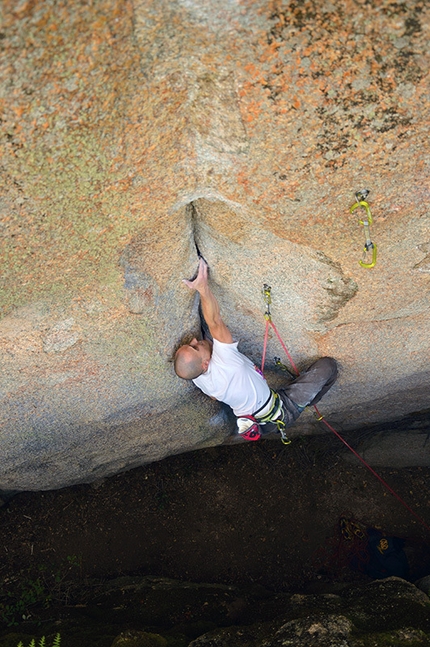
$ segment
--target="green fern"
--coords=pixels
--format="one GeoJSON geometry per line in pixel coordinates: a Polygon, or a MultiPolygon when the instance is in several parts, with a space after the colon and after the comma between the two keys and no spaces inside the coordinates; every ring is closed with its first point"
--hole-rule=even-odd
{"type": "MultiPolygon", "coordinates": [[[[45,636],[41,637],[38,644],[36,644],[36,640],[33,638],[29,644],[28,647],[47,647],[45,636]]],[[[53,644],[52,642],[52,647],[61,647],[60,642],[61,642],[61,638],[59,632],[54,639],[53,644]]],[[[23,643],[20,641],[17,646],[18,647],[24,647],[23,643]]]]}

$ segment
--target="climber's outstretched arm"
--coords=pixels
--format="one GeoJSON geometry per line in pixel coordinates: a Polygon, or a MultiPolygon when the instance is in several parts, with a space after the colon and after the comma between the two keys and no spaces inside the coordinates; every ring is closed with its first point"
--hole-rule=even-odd
{"type": "Polygon", "coordinates": [[[182,281],[191,289],[196,290],[200,295],[202,312],[212,337],[217,340],[224,343],[233,343],[233,338],[228,328],[222,320],[220,313],[219,305],[208,284],[208,266],[205,261],[201,258],[199,262],[199,267],[197,276],[193,281],[185,280],[182,281]]]}

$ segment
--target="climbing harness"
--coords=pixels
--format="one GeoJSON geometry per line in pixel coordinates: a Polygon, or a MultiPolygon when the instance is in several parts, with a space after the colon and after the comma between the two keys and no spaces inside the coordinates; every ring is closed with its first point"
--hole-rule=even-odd
{"type": "Polygon", "coordinates": [[[373,224],[373,220],[369,205],[366,199],[370,191],[367,189],[356,192],[355,196],[357,201],[350,208],[350,212],[353,213],[359,206],[365,210],[365,215],[362,220],[359,218],[359,224],[363,225],[364,229],[365,239],[363,254],[363,259],[359,261],[360,266],[364,268],[372,268],[376,265],[377,252],[377,248],[376,244],[372,242],[370,234],[370,225],[373,224]],[[372,258],[367,262],[366,256],[371,250],[372,254],[372,258]]]}
{"type": "Polygon", "coordinates": [[[353,518],[348,514],[343,514],[339,520],[336,533],[326,539],[322,545],[317,548],[312,559],[314,570],[330,575],[331,579],[338,579],[346,569],[365,574],[374,579],[383,579],[393,575],[408,580],[409,566],[407,557],[404,550],[405,540],[399,537],[390,536],[379,530],[353,518]]]}
{"type": "Polygon", "coordinates": [[[253,414],[259,425],[265,425],[270,423],[276,425],[277,429],[281,436],[281,441],[285,444],[290,444],[291,441],[289,440],[284,431],[286,427],[284,420],[285,415],[282,402],[279,394],[271,389],[271,394],[268,402],[258,411],[253,414]]]}
{"type": "Polygon", "coordinates": [[[346,571],[352,569],[361,573],[365,573],[369,560],[369,556],[367,536],[365,530],[367,525],[352,519],[352,515],[342,515],[338,521],[331,536],[326,538],[315,551],[312,558],[313,567],[315,571],[329,575],[330,579],[337,580],[346,571]]]}
{"type": "MultiPolygon", "coordinates": [[[[360,455],[357,451],[352,448],[348,443],[328,422],[320,412],[316,405],[312,405],[316,419],[326,425],[329,430],[333,432],[336,436],[354,455],[382,484],[429,532],[430,527],[386,482],[360,455]]],[[[265,360],[266,356],[269,326],[271,326],[275,332],[285,352],[296,375],[299,377],[300,373],[293,361],[290,354],[278,332],[272,320],[270,311],[271,299],[271,287],[264,283],[263,294],[266,304],[266,310],[265,315],[266,323],[261,366],[261,371],[264,371],[265,360]]],[[[289,444],[292,442],[287,437],[284,430],[285,424],[284,422],[282,430],[278,428],[281,434],[281,439],[284,444],[289,444]]]]}
{"type": "Polygon", "coordinates": [[[256,419],[261,423],[269,422],[278,417],[281,411],[282,405],[279,394],[271,389],[269,399],[263,407],[253,414],[256,419]]]}
{"type": "Polygon", "coordinates": [[[352,520],[346,517],[342,516],[339,521],[340,530],[343,538],[349,541],[353,540],[354,536],[361,540],[365,540],[365,534],[358,524],[352,520]]]}

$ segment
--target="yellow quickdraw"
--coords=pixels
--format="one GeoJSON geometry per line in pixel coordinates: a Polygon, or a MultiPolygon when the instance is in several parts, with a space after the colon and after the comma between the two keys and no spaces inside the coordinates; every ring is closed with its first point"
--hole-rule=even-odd
{"type": "Polygon", "coordinates": [[[265,284],[263,286],[263,295],[266,305],[266,310],[264,316],[267,321],[271,321],[270,304],[271,306],[271,288],[269,285],[265,284]]]}
{"type": "Polygon", "coordinates": [[[357,202],[349,208],[352,214],[356,209],[360,207],[364,209],[366,214],[363,220],[359,219],[359,224],[363,225],[365,236],[365,243],[363,253],[363,259],[359,261],[360,266],[364,268],[372,268],[376,265],[377,251],[377,245],[371,241],[369,225],[373,224],[373,220],[369,205],[366,199],[369,193],[369,190],[365,189],[366,190],[358,191],[355,195],[357,202]],[[366,262],[365,255],[372,249],[372,259],[370,262],[366,262]]]}

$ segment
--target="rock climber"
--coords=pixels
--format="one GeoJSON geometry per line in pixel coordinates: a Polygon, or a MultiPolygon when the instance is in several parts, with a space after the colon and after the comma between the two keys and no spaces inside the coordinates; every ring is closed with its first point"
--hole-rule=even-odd
{"type": "Polygon", "coordinates": [[[175,355],[174,366],[177,375],[186,380],[190,380],[207,395],[230,406],[236,416],[239,436],[247,440],[258,440],[262,434],[278,431],[284,437],[283,428],[292,424],[299,416],[306,406],[316,404],[331,387],[337,378],[337,366],[334,359],[327,357],[320,358],[304,372],[285,387],[276,392],[270,389],[263,375],[253,362],[238,350],[238,342],[234,341],[231,333],[221,317],[219,305],[209,286],[208,279],[208,264],[200,257],[197,277],[192,280],[182,280],[187,287],[199,293],[202,313],[213,341],[205,338],[201,340],[193,338],[190,343],[180,346],[175,355]]]}

